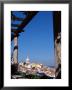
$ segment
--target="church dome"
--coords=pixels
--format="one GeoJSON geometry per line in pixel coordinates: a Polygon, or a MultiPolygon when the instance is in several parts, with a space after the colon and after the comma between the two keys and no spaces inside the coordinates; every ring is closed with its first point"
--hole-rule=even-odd
{"type": "Polygon", "coordinates": [[[26,63],[30,63],[30,60],[28,56],[27,55],[26,62],[26,63]]]}

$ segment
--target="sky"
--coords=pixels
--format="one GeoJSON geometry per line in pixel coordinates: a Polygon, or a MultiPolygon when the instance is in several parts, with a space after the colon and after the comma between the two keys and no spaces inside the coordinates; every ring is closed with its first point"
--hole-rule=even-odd
{"type": "MultiPolygon", "coordinates": [[[[55,66],[55,62],[54,47],[54,43],[53,28],[53,12],[51,11],[41,11],[37,13],[32,20],[28,23],[26,27],[24,28],[25,32],[22,32],[18,38],[18,62],[24,61],[25,63],[27,56],[29,56],[30,60],[30,62],[41,63],[44,65],[49,66],[55,66]]],[[[15,14],[19,17],[23,17],[23,16],[16,13],[15,14]]],[[[13,48],[13,40],[12,42],[12,50],[13,48]]],[[[22,23],[20,22],[13,22],[16,23],[22,23]]]]}

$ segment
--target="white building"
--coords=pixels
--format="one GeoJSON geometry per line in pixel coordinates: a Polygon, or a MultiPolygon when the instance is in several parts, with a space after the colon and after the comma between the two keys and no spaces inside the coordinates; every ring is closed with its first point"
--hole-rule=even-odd
{"type": "Polygon", "coordinates": [[[19,65],[23,66],[24,64],[24,62],[20,62],[19,65]]]}

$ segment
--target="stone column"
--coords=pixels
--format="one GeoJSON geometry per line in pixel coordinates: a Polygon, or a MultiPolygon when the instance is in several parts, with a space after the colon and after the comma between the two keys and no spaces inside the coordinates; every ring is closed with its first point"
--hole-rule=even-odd
{"type": "Polygon", "coordinates": [[[14,64],[18,64],[18,37],[16,35],[14,38],[14,45],[13,58],[14,64]]]}
{"type": "Polygon", "coordinates": [[[57,64],[61,64],[61,37],[62,36],[58,35],[55,41],[55,45],[56,57],[56,62],[57,64]]]}
{"type": "Polygon", "coordinates": [[[56,78],[58,76],[60,79],[61,77],[60,78],[61,74],[59,77],[59,73],[61,73],[61,35],[59,33],[57,37],[55,40],[55,50],[56,62],[56,78]]]}

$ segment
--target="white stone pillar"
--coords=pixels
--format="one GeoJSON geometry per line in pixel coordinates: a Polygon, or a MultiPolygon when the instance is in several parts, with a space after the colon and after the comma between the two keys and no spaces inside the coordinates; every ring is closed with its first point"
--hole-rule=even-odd
{"type": "Polygon", "coordinates": [[[14,64],[17,64],[18,62],[18,37],[16,37],[18,36],[14,37],[14,45],[13,58],[14,64]]]}

